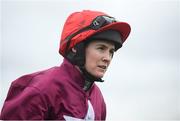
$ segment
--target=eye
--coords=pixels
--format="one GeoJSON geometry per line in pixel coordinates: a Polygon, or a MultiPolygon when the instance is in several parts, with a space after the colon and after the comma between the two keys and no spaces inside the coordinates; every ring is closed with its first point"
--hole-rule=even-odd
{"type": "Polygon", "coordinates": [[[111,51],[110,49],[110,53],[112,53],[112,55],[115,51],[113,48],[111,51]]]}
{"type": "Polygon", "coordinates": [[[111,56],[113,57],[115,51],[116,50],[112,49],[110,51],[111,56]]]}
{"type": "Polygon", "coordinates": [[[97,48],[98,50],[102,50],[106,49],[102,46],[101,46],[97,48]]]}

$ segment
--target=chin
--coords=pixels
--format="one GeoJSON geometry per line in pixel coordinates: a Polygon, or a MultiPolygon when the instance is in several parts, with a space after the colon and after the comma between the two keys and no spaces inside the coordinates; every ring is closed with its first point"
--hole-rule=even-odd
{"type": "Polygon", "coordinates": [[[105,72],[99,71],[94,71],[90,73],[92,75],[97,78],[102,78],[104,76],[105,72]]]}
{"type": "Polygon", "coordinates": [[[102,78],[104,76],[104,72],[102,75],[102,73],[98,73],[100,74],[93,75],[98,78],[102,78]]]}

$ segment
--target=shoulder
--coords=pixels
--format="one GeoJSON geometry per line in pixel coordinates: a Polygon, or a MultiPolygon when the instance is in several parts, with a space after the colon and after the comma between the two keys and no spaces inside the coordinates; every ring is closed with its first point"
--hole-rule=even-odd
{"type": "Polygon", "coordinates": [[[60,77],[62,77],[61,74],[64,74],[60,71],[63,70],[59,67],[53,67],[51,68],[33,73],[25,75],[24,75],[20,77],[14,81],[12,83],[8,92],[8,97],[13,98],[11,97],[16,97],[19,95],[26,97],[29,95],[42,95],[38,98],[42,98],[48,100],[53,100],[57,95],[60,96],[61,94],[61,87],[63,87],[64,82],[67,82],[60,77]]]}
{"type": "Polygon", "coordinates": [[[32,84],[33,81],[31,81],[37,78],[37,77],[46,78],[47,78],[50,73],[53,74],[53,71],[57,70],[57,67],[52,67],[52,68],[36,72],[29,74],[24,75],[18,78],[11,83],[15,86],[19,86],[17,85],[22,86],[27,86],[31,84],[32,84]]]}
{"type": "MultiPolygon", "coordinates": [[[[54,67],[44,70],[29,74],[24,75],[20,77],[14,81],[12,82],[11,87],[18,87],[22,89],[25,88],[29,87],[33,87],[41,91],[41,90],[45,89],[49,89],[49,87],[51,87],[56,80],[57,82],[57,77],[62,77],[58,75],[62,75],[60,73],[60,69],[61,71],[60,67],[54,67]]],[[[58,81],[62,80],[58,78],[59,79],[58,81]]]]}

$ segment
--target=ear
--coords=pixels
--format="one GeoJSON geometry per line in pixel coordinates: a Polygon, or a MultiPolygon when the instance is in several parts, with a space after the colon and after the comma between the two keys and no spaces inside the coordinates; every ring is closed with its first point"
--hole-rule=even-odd
{"type": "Polygon", "coordinates": [[[77,51],[74,47],[71,49],[73,53],[76,53],[77,51]]]}

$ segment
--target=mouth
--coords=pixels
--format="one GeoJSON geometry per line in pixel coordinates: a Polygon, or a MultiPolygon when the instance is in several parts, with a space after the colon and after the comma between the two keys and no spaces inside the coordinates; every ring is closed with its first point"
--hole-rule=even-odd
{"type": "Polygon", "coordinates": [[[107,68],[107,66],[103,65],[101,65],[97,66],[103,70],[106,70],[107,68]]]}

